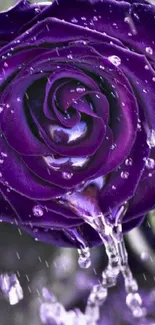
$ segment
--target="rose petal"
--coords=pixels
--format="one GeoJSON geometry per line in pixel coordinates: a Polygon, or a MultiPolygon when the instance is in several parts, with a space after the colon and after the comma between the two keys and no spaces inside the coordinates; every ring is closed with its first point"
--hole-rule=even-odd
{"type": "Polygon", "coordinates": [[[69,218],[65,218],[64,216],[53,211],[52,212],[39,206],[39,208],[36,202],[29,199],[25,197],[20,195],[12,190],[8,192],[6,187],[1,185],[0,190],[3,195],[12,208],[15,212],[18,217],[20,225],[21,224],[26,225],[30,225],[41,227],[46,227],[63,229],[78,226],[83,223],[83,220],[77,217],[75,220],[75,218],[70,220],[69,218]],[[35,215],[35,211],[36,207],[40,209],[41,213],[39,216],[35,215]]]}
{"type": "MultiPolygon", "coordinates": [[[[93,30],[104,32],[118,40],[122,41],[126,45],[128,45],[133,48],[150,56],[146,51],[146,47],[151,47],[155,52],[154,36],[155,22],[154,18],[155,14],[155,9],[154,5],[146,2],[142,3],[131,3],[122,1],[104,0],[83,0],[85,1],[75,0],[74,2],[71,0],[55,0],[51,8],[50,7],[46,9],[47,15],[53,16],[73,23],[74,24],[78,24],[78,26],[84,26],[93,30]],[[146,21],[148,22],[146,25],[146,21]]],[[[45,12],[43,12],[41,17],[45,17],[45,12]]]]}
{"type": "Polygon", "coordinates": [[[57,186],[52,186],[43,181],[37,177],[27,168],[19,155],[9,147],[5,140],[1,135],[0,140],[0,148],[1,156],[4,160],[4,163],[0,164],[0,182],[4,184],[9,186],[17,192],[31,199],[38,200],[47,200],[61,195],[66,192],[61,188],[55,187],[57,186]]]}
{"type": "Polygon", "coordinates": [[[50,154],[51,150],[33,134],[28,123],[24,106],[24,96],[27,89],[33,82],[40,78],[40,75],[36,75],[30,76],[31,75],[18,79],[10,84],[6,89],[1,97],[1,103],[4,103],[5,106],[1,117],[1,121],[0,121],[3,133],[10,146],[19,153],[29,155],[37,155],[50,154]],[[15,132],[16,129],[19,132],[15,132]]]}
{"type": "Polygon", "coordinates": [[[31,22],[33,18],[37,16],[38,14],[44,7],[40,6],[36,4],[34,5],[30,5],[30,3],[26,0],[21,0],[13,7],[6,11],[0,13],[0,46],[5,44],[13,40],[18,34],[20,28],[24,28],[24,25],[31,22]]]}
{"type": "Polygon", "coordinates": [[[149,156],[149,148],[146,141],[146,134],[144,128],[143,128],[137,133],[137,137],[129,156],[121,166],[118,170],[114,171],[111,175],[106,186],[101,190],[100,199],[100,204],[102,211],[104,214],[116,207],[121,205],[124,202],[129,200],[134,194],[139,182],[142,175],[143,169],[144,171],[145,163],[144,158],[149,156]]]}

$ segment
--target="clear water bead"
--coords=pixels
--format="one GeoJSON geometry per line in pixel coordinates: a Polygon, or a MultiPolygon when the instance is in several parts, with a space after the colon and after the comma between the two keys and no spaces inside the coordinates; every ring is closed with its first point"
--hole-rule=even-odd
{"type": "Polygon", "coordinates": [[[18,280],[16,275],[14,274],[10,275],[6,274],[4,274],[0,276],[0,287],[2,291],[5,298],[9,301],[10,305],[14,305],[18,303],[19,301],[23,299],[23,291],[18,280]]]}
{"type": "Polygon", "coordinates": [[[145,165],[147,169],[153,169],[155,167],[155,163],[154,159],[150,158],[146,158],[148,159],[145,159],[145,165]]]}
{"type": "Polygon", "coordinates": [[[114,55],[110,56],[109,55],[108,59],[112,64],[118,67],[121,63],[121,59],[117,56],[114,55]]]}
{"type": "Polygon", "coordinates": [[[121,178],[126,179],[128,179],[129,175],[129,172],[127,172],[123,171],[122,173],[121,171],[121,178]]]}
{"type": "Polygon", "coordinates": [[[128,166],[132,166],[133,162],[132,158],[129,158],[125,160],[125,165],[128,166]]]}
{"type": "Polygon", "coordinates": [[[145,50],[147,54],[153,55],[153,49],[150,47],[146,47],[145,50]]]}
{"type": "Polygon", "coordinates": [[[73,175],[73,173],[63,172],[62,175],[63,178],[67,180],[71,179],[73,175]]]}
{"type": "Polygon", "coordinates": [[[44,212],[42,207],[38,205],[35,205],[32,210],[33,210],[33,212],[34,216],[41,217],[43,216],[44,212]]]}
{"type": "Polygon", "coordinates": [[[76,90],[78,93],[82,93],[86,91],[86,88],[82,86],[80,86],[76,88],[76,90]]]}

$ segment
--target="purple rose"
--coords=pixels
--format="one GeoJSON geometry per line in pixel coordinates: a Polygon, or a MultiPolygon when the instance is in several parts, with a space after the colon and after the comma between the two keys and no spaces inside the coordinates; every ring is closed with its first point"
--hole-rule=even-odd
{"type": "Polygon", "coordinates": [[[92,215],[95,201],[105,216],[115,219],[116,211],[124,202],[128,202],[129,207],[123,219],[123,232],[127,231],[138,225],[149,211],[155,207],[155,60],[155,7],[144,1],[80,0],[56,0],[51,4],[30,5],[26,0],[22,0],[14,8],[0,14],[0,126],[1,130],[0,145],[0,164],[1,220],[8,222],[14,222],[40,240],[44,240],[59,246],[80,246],[78,233],[91,247],[101,242],[95,230],[85,223],[79,211],[84,208],[92,215]],[[68,197],[72,198],[71,204],[68,204],[68,197]]]}

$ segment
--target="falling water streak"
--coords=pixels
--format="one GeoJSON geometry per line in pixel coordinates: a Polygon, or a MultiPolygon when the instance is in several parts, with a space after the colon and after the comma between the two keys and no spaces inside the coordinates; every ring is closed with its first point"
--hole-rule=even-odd
{"type": "Polygon", "coordinates": [[[122,232],[122,226],[118,219],[118,222],[115,231],[113,235],[114,240],[116,241],[117,253],[119,257],[119,265],[120,271],[122,274],[124,278],[125,287],[126,295],[126,304],[131,311],[134,318],[141,318],[145,316],[146,316],[146,310],[142,305],[142,299],[139,293],[138,292],[138,286],[137,282],[134,278],[128,263],[128,256],[123,237],[122,232]]]}
{"type": "Polygon", "coordinates": [[[127,252],[123,238],[122,231],[122,220],[127,208],[126,204],[120,208],[116,216],[116,220],[115,225],[110,224],[105,222],[106,220],[102,214],[99,217],[90,219],[86,218],[89,223],[98,233],[105,247],[108,258],[108,266],[102,274],[102,281],[100,285],[94,286],[88,298],[86,310],[86,316],[88,320],[88,325],[96,325],[100,317],[100,307],[105,301],[107,297],[108,293],[108,288],[116,285],[118,276],[121,272],[124,278],[126,294],[126,304],[131,311],[134,317],[138,318],[142,318],[146,316],[146,309],[142,305],[142,299],[138,291],[138,286],[137,282],[134,278],[128,264],[128,256],[127,252]]]}

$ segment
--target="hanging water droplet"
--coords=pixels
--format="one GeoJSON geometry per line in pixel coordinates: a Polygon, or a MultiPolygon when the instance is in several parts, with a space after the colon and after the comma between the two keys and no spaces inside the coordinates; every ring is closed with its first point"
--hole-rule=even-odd
{"type": "Polygon", "coordinates": [[[129,158],[125,160],[125,165],[128,166],[132,166],[133,162],[132,158],[129,158]]]}
{"type": "Polygon", "coordinates": [[[16,275],[14,274],[10,275],[6,274],[2,274],[0,277],[0,287],[3,293],[5,298],[8,300],[11,305],[15,305],[16,304],[21,300],[23,299],[23,291],[18,280],[16,275]]]}
{"type": "Polygon", "coordinates": [[[82,268],[86,268],[86,269],[90,267],[91,266],[90,251],[88,247],[83,248],[79,249],[78,248],[79,257],[78,262],[80,267],[82,268]]]}
{"type": "Polygon", "coordinates": [[[131,309],[132,312],[134,317],[138,318],[142,317],[146,315],[146,310],[140,306],[142,306],[142,300],[140,294],[136,292],[137,293],[129,293],[126,298],[126,302],[127,306],[131,309]]]}
{"type": "Polygon", "coordinates": [[[117,56],[114,55],[110,56],[109,55],[108,59],[112,64],[118,67],[121,63],[121,59],[117,56]]]}
{"type": "Polygon", "coordinates": [[[145,50],[147,54],[153,55],[153,49],[150,47],[146,47],[145,50]]]}
{"type": "Polygon", "coordinates": [[[38,205],[35,205],[32,210],[33,210],[33,212],[34,216],[41,217],[43,216],[44,212],[42,207],[38,205]]]}
{"type": "Polygon", "coordinates": [[[126,179],[128,179],[129,175],[129,172],[127,172],[123,171],[122,173],[121,171],[121,178],[126,179]]]}

